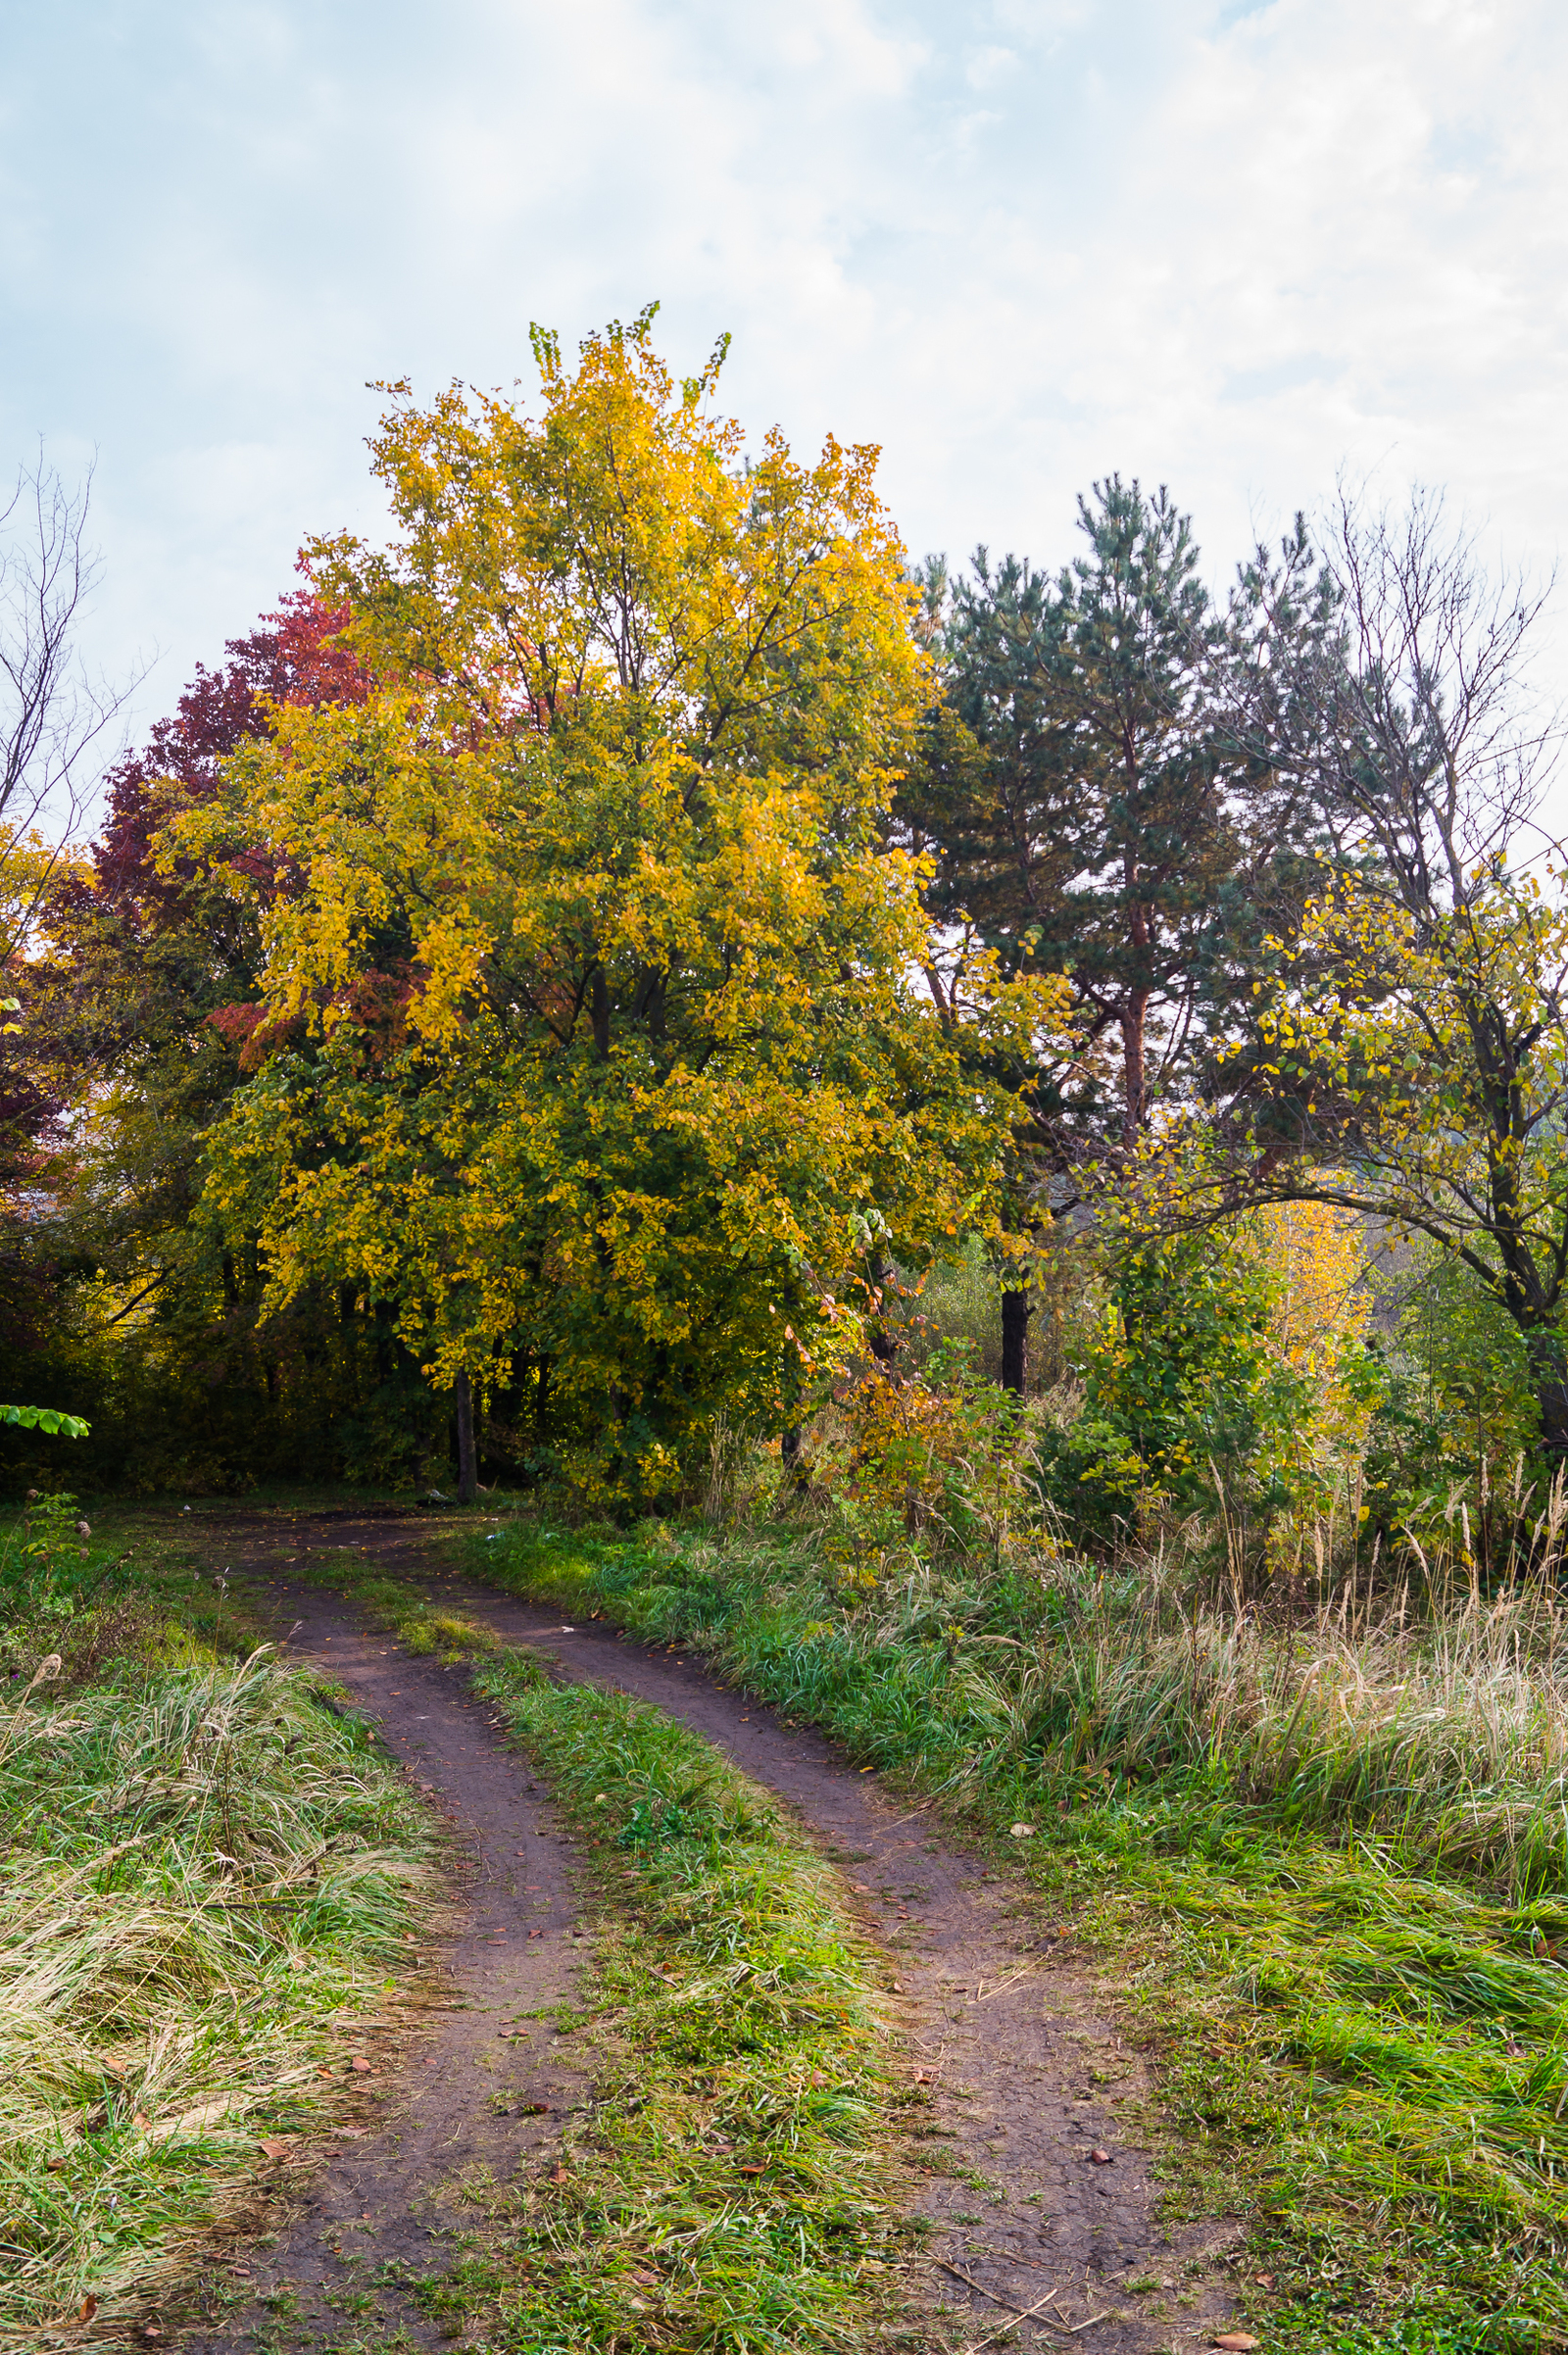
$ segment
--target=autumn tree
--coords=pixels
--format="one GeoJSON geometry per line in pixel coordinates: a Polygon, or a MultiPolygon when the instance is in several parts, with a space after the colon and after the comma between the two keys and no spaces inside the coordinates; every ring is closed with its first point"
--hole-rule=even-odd
{"type": "Polygon", "coordinates": [[[1288,736],[1290,757],[1311,786],[1329,844],[1304,919],[1276,940],[1277,970],[1259,988],[1254,1050],[1238,1054],[1219,1128],[1223,1201],[1325,1201],[1425,1236],[1505,1311],[1532,1365],[1544,1447],[1556,1462],[1568,1458],[1568,1376],[1561,1326],[1568,1268],[1568,908],[1560,860],[1534,821],[1555,754],[1555,726],[1530,693],[1527,657],[1543,595],[1518,578],[1489,579],[1471,540],[1446,526],[1440,499],[1418,494],[1404,515],[1371,514],[1343,499],[1328,549],[1338,625],[1269,688],[1268,726],[1288,736]]]}
{"type": "Polygon", "coordinates": [[[339,538],[311,552],[318,593],[351,612],[342,637],[375,683],[361,705],[275,711],[271,731],[228,759],[221,804],[172,828],[168,857],[215,859],[231,877],[243,845],[294,879],[262,912],[266,1055],[215,1137],[208,1202],[228,1226],[260,1231],[277,1303],[320,1276],[389,1303],[439,1383],[527,1384],[536,1414],[594,1452],[607,1495],[648,1496],[676,1477],[681,1448],[718,1410],[777,1430],[864,1296],[868,1236],[917,1262],[946,1232],[988,1215],[1005,1104],[963,1073],[960,1033],[977,1018],[1028,1024],[1035,1009],[971,957],[937,1016],[918,979],[930,953],[918,862],[887,842],[888,806],[926,691],[900,542],[873,490],[875,451],[828,444],[815,466],[799,464],[775,431],[753,454],[711,402],[719,363],[677,384],[653,348],[650,314],[586,341],[575,369],[537,332],[542,414],[455,389],[422,410],[397,385],[373,452],[400,534],[385,550],[339,538]]]}
{"type": "Polygon", "coordinates": [[[41,907],[60,884],[70,842],[100,773],[128,686],[114,686],[92,672],[82,654],[80,629],[99,566],[88,538],[90,479],[74,489],[40,458],[20,469],[10,499],[0,498],[0,1341],[9,1352],[34,1353],[48,1319],[48,1295],[31,1243],[40,1205],[50,1198],[66,1139],[65,1118],[73,1091],[72,1075],[36,1050],[27,988],[29,954],[41,907]]]}
{"type": "Polygon", "coordinates": [[[24,939],[60,844],[71,839],[96,784],[127,688],[113,686],[94,674],[80,653],[80,626],[99,566],[87,536],[91,479],[74,490],[41,458],[20,470],[11,496],[0,509],[0,878],[7,879],[0,959],[9,958],[24,939]],[[20,893],[11,881],[20,866],[31,879],[20,893]]]}
{"type": "Polygon", "coordinates": [[[257,867],[254,903],[191,860],[160,872],[151,846],[171,815],[213,799],[222,760],[252,735],[268,732],[273,708],[355,698],[365,684],[355,662],[331,643],[335,618],[308,593],[296,593],[228,649],[220,667],[199,666],[172,712],[110,768],[98,840],[53,872],[33,924],[31,953],[16,979],[23,1003],[16,1062],[64,1122],[47,1194],[35,1187],[24,1242],[30,1285],[47,1307],[32,1346],[49,1348],[58,1382],[100,1398],[94,1447],[113,1450],[127,1383],[142,1406],[140,1453],[156,1447],[162,1475],[180,1470],[172,1427],[188,1421],[192,1461],[214,1478],[267,1464],[269,1445],[287,1451],[303,1349],[319,1360],[342,1352],[335,1307],[259,1337],[254,1237],[217,1248],[196,1221],[204,1136],[243,1073],[261,959],[257,910],[273,878],[257,867]]]}

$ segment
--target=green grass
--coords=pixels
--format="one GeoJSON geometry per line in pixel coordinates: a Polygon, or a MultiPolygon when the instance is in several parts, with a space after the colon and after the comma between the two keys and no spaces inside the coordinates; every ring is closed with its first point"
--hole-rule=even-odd
{"type": "Polygon", "coordinates": [[[596,2085],[591,2122],[567,2132],[563,2181],[487,2189],[469,2245],[454,2268],[400,2283],[436,2320],[464,2327],[506,2355],[668,2348],[739,2355],[862,2349],[901,2305],[896,2269],[907,2252],[892,2152],[897,2108],[925,2096],[894,2085],[881,1989],[887,1967],[852,1929],[837,1877],[771,1801],[706,1742],[654,1708],[583,1686],[556,1686],[530,1656],[345,1556],[341,1584],[411,1648],[467,1658],[477,1690],[498,1707],[572,1822],[594,1864],[599,1901],[594,1958],[571,2010],[556,2016],[586,2050],[596,2085]]]}
{"type": "Polygon", "coordinates": [[[439,1886],[425,1818],[360,1729],[321,1708],[302,1678],[264,1653],[233,1657],[242,1627],[227,1600],[167,1546],[124,1561],[92,1540],[41,1565],[24,1556],[14,1534],[0,1554],[0,2340],[29,2344],[43,2326],[124,2329],[189,2276],[216,2229],[253,2207],[256,2187],[323,2125],[333,2095],[319,2075],[384,2030],[439,1886]]]}
{"type": "Polygon", "coordinates": [[[717,1544],[697,1532],[545,1533],[520,1520],[466,1543],[473,1571],[577,1616],[607,1615],[645,1638],[703,1647],[718,1672],[841,1739],[855,1758],[938,1792],[984,1837],[1027,1819],[1037,1837],[1009,1850],[1115,1956],[1128,2013],[1159,2052],[1171,2134],[1166,2154],[1177,2203],[1238,2206],[1248,2217],[1252,2273],[1273,2279],[1243,2292],[1254,2327],[1304,2349],[1525,2350],[1568,2337],[1568,1992],[1562,1751],[1555,1669],[1532,1662],[1510,1604],[1468,1605],[1441,1628],[1271,1634],[1069,1563],[1047,1558],[1032,1570],[912,1567],[873,1588],[840,1583],[808,1536],[764,1533],[717,1544]]]}

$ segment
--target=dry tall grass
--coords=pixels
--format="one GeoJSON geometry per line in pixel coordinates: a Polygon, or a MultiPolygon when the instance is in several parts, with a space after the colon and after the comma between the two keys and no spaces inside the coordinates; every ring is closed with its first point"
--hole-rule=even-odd
{"type": "Polygon", "coordinates": [[[121,1674],[109,1688],[63,1691],[41,1676],[0,1728],[0,1815],[8,1840],[0,1879],[0,2337],[27,2339],[43,2325],[97,2316],[97,2329],[134,2312],[266,2163],[258,2141],[309,2124],[318,2065],[375,1991],[434,1889],[423,1828],[387,1770],[265,1651],[237,1665],[201,1662],[121,1674]]]}

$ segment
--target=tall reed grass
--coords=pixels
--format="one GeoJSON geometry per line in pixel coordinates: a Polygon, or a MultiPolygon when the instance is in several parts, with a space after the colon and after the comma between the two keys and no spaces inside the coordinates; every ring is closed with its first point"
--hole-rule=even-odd
{"type": "Polygon", "coordinates": [[[21,2344],[43,2327],[105,2329],[131,2316],[187,2262],[201,2235],[244,2197],[269,2159],[261,2142],[297,2134],[318,2116],[317,2072],[355,2019],[374,2014],[392,1959],[407,1956],[407,1933],[429,1909],[435,1887],[425,1827],[384,1765],[265,1650],[239,1663],[167,1656],[160,1665],[120,1661],[99,1685],[72,1688],[35,1676],[0,1727],[0,2338],[21,2344]]]}

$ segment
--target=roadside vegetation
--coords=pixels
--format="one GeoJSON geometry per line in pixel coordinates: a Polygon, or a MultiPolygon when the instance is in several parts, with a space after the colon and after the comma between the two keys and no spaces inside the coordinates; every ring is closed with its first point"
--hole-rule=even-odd
{"type": "Polygon", "coordinates": [[[224,1595],[189,1570],[178,1550],[144,1541],[128,1558],[97,1542],[68,1496],[41,1499],[0,1542],[0,2328],[5,2343],[163,2328],[162,2298],[181,2312],[214,2231],[254,2217],[265,2185],[318,2156],[312,2143],[340,2106],[353,2056],[387,2031],[439,1897],[432,1835],[411,1794],[353,1723],[323,1708],[307,1680],[253,1644],[224,1595]]]}
{"type": "Polygon", "coordinates": [[[852,1754],[942,1798],[1057,1894],[1114,1968],[1132,2020],[1157,2050],[1172,2128],[1162,2157],[1178,2202],[1239,2207],[1260,2277],[1242,2296],[1273,2345],[1525,2348],[1550,2342],[1567,2327],[1568,1910],[1563,1890],[1565,1712],[1555,1665],[1568,1634],[1551,1581],[1488,1597],[1468,1588],[1440,1618],[1407,1607],[1353,1619],[1348,1594],[1316,1614],[1275,1624],[1144,1561],[1109,1568],[1054,1551],[999,1565],[909,1558],[848,1582],[812,1528],[580,1534],[520,1521],[469,1543],[473,1570],[514,1591],[704,1651],[717,1672],[841,1739],[852,1754]]]}

